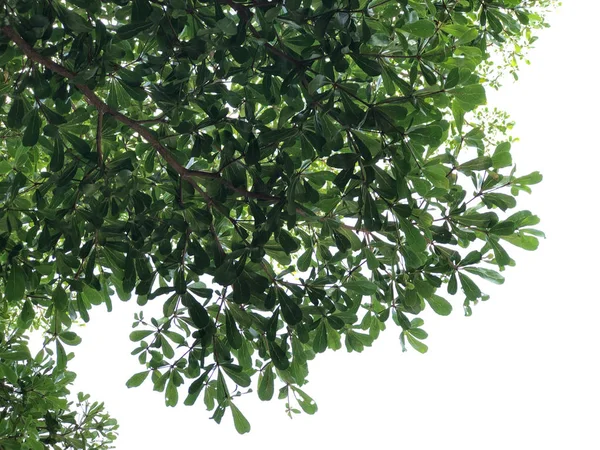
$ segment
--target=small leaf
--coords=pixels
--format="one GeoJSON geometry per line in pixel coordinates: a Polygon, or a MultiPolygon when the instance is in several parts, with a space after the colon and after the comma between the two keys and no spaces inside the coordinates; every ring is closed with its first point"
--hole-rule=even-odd
{"type": "Polygon", "coordinates": [[[124,40],[128,40],[136,36],[140,33],[152,27],[154,23],[149,20],[145,22],[133,23],[122,26],[117,29],[117,34],[120,39],[124,40]]]}
{"type": "Polygon", "coordinates": [[[426,299],[430,306],[436,313],[440,315],[445,316],[449,315],[452,311],[452,305],[444,298],[434,294],[430,296],[426,299]]]}
{"type": "Polygon", "coordinates": [[[330,167],[338,168],[343,169],[353,169],[355,165],[359,158],[359,156],[355,153],[337,153],[328,158],[327,163],[330,167]]]}
{"type": "Polygon", "coordinates": [[[9,128],[21,128],[23,123],[23,119],[25,115],[25,102],[21,97],[17,97],[13,102],[7,116],[7,120],[6,123],[9,128]]]}
{"type": "Polygon", "coordinates": [[[427,352],[428,350],[428,346],[408,333],[404,333],[405,336],[409,343],[414,349],[423,354],[427,352]]]}
{"type": "Polygon", "coordinates": [[[303,272],[307,271],[310,266],[310,264],[312,256],[312,248],[309,248],[298,258],[297,263],[297,268],[302,272],[303,272]]]}
{"type": "Polygon", "coordinates": [[[370,281],[366,280],[358,280],[354,281],[349,281],[342,284],[347,289],[358,293],[362,295],[371,295],[376,293],[379,287],[374,283],[370,281]]]}
{"type": "Polygon", "coordinates": [[[499,285],[504,283],[505,279],[501,274],[493,270],[477,267],[468,267],[463,269],[470,273],[477,275],[486,280],[499,285]]]}
{"type": "Polygon", "coordinates": [[[69,331],[62,331],[58,336],[61,341],[67,345],[75,346],[80,344],[82,340],[75,332],[69,331]]]}
{"type": "Polygon", "coordinates": [[[476,264],[481,261],[482,257],[482,254],[478,251],[473,251],[468,254],[462,259],[459,265],[461,266],[465,266],[469,265],[476,264]]]}
{"type": "Polygon", "coordinates": [[[225,333],[227,337],[227,341],[232,348],[239,349],[242,345],[242,336],[238,329],[234,319],[228,309],[225,312],[225,333]]]}
{"type": "Polygon", "coordinates": [[[321,321],[317,327],[313,343],[313,349],[316,353],[320,353],[324,352],[327,348],[327,331],[324,320],[322,318],[321,321]]]}
{"type": "Polygon", "coordinates": [[[458,272],[459,277],[463,291],[465,294],[467,299],[472,301],[476,300],[481,297],[482,293],[478,286],[473,282],[471,278],[464,274],[460,272],[458,272]]]}
{"type": "Polygon", "coordinates": [[[229,405],[232,412],[234,423],[236,430],[239,434],[244,434],[250,432],[251,428],[250,424],[245,417],[233,402],[230,402],[229,405]]]}
{"type": "Polygon", "coordinates": [[[376,60],[363,56],[355,54],[350,55],[355,62],[367,75],[372,76],[377,76],[381,74],[382,70],[381,65],[376,60]]]}
{"type": "Polygon", "coordinates": [[[37,144],[40,134],[41,120],[37,109],[35,109],[30,111],[28,115],[27,125],[25,130],[23,134],[22,143],[23,147],[31,147],[37,144]]]}
{"type": "Polygon", "coordinates": [[[426,38],[434,35],[436,31],[436,25],[431,21],[422,19],[412,23],[408,23],[402,26],[402,31],[405,31],[417,37],[422,38],[426,38]]]}
{"type": "Polygon", "coordinates": [[[274,376],[271,364],[269,364],[263,368],[259,376],[258,381],[258,396],[260,400],[264,401],[268,401],[272,399],[274,392],[274,376]]]}
{"type": "Polygon", "coordinates": [[[325,86],[323,85],[329,84],[329,80],[323,75],[322,74],[318,74],[312,79],[308,85],[308,91],[310,95],[314,95],[320,87],[325,86]]]}
{"type": "Polygon", "coordinates": [[[236,366],[228,364],[221,364],[220,368],[221,367],[225,373],[230,378],[238,385],[242,387],[248,387],[251,383],[251,379],[249,375],[244,372],[240,366],[236,366]]]}
{"type": "Polygon", "coordinates": [[[8,275],[5,287],[4,297],[10,302],[13,302],[22,300],[25,294],[25,273],[21,267],[14,264],[11,270],[8,275]]]}
{"type": "Polygon", "coordinates": [[[458,104],[466,112],[473,110],[478,106],[486,103],[486,96],[484,87],[479,84],[475,84],[462,87],[455,88],[450,91],[448,91],[453,93],[458,104]]]}
{"type": "Polygon", "coordinates": [[[152,330],[136,330],[132,332],[131,332],[129,336],[130,340],[134,342],[140,341],[154,333],[152,330]]]}
{"type": "Polygon", "coordinates": [[[20,314],[19,318],[25,328],[29,327],[29,326],[35,317],[35,312],[32,304],[30,300],[26,299],[20,314]]]}
{"type": "Polygon", "coordinates": [[[126,385],[129,388],[137,387],[141,385],[149,375],[150,371],[146,371],[140,372],[135,374],[127,380],[126,385]]]}
{"type": "Polygon", "coordinates": [[[487,156],[483,156],[471,160],[459,165],[458,170],[465,172],[471,171],[475,171],[484,170],[492,167],[493,162],[491,158],[487,156]]]}
{"type": "Polygon", "coordinates": [[[55,289],[52,296],[52,300],[55,306],[58,311],[65,311],[68,309],[68,305],[69,299],[67,294],[65,290],[59,285],[55,289]]]}
{"type": "Polygon", "coordinates": [[[288,295],[281,291],[279,291],[279,296],[281,307],[281,311],[283,318],[285,322],[292,326],[297,324],[302,321],[302,312],[300,308],[288,295]]]}
{"type": "Polygon", "coordinates": [[[276,342],[272,341],[268,341],[268,348],[273,364],[277,369],[282,370],[287,370],[289,367],[289,361],[287,357],[286,353],[276,342]]]}
{"type": "Polygon", "coordinates": [[[520,177],[516,178],[512,183],[514,184],[531,185],[539,183],[543,180],[543,176],[537,171],[535,171],[530,174],[520,177]]]}
{"type": "Polygon", "coordinates": [[[190,317],[195,326],[201,329],[205,328],[210,322],[210,318],[204,306],[194,299],[192,297],[187,305],[189,311],[190,317]]]}

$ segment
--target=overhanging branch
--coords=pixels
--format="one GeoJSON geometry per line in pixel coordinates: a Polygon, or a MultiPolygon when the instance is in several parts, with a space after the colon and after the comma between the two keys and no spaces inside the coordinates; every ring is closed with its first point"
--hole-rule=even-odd
{"type": "MultiPolygon", "coordinates": [[[[178,162],[168,149],[160,143],[159,139],[147,128],[140,123],[109,107],[103,100],[99,98],[93,90],[84,84],[74,83],[84,96],[89,104],[95,106],[100,116],[105,113],[111,115],[118,121],[129,127],[136,132],[158,152],[168,165],[187,181],[209,202],[209,196],[193,179],[198,178],[212,179],[218,181],[233,191],[245,197],[272,202],[278,202],[280,198],[266,194],[252,192],[242,188],[234,186],[228,181],[222,178],[219,173],[193,170],[188,169],[178,162]]],[[[76,78],[76,74],[57,63],[43,56],[24,40],[16,30],[9,26],[2,26],[0,30],[30,59],[67,79],[72,81],[76,78]]]]}

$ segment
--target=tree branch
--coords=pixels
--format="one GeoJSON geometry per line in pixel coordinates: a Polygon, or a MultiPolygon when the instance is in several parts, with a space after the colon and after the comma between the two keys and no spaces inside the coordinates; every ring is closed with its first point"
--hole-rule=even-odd
{"type": "MultiPolygon", "coordinates": [[[[278,202],[279,198],[265,194],[251,192],[241,188],[233,186],[230,182],[222,178],[219,173],[191,170],[180,164],[167,148],[163,146],[153,132],[142,125],[138,122],[111,108],[95,94],[95,92],[85,84],[73,83],[85,97],[87,102],[98,110],[100,124],[102,120],[100,116],[105,113],[111,115],[118,121],[126,125],[136,132],[157,151],[171,168],[175,170],[181,177],[187,181],[211,204],[211,198],[194,180],[194,178],[204,178],[218,181],[233,191],[243,196],[273,202],[278,202]]],[[[31,60],[45,67],[69,80],[74,80],[77,75],[64,67],[43,56],[21,37],[18,32],[9,26],[2,26],[0,30],[31,60]]],[[[101,145],[101,138],[97,137],[97,143],[101,145]]],[[[99,156],[102,150],[99,149],[99,156]]],[[[100,129],[97,134],[100,135],[100,129]]]]}

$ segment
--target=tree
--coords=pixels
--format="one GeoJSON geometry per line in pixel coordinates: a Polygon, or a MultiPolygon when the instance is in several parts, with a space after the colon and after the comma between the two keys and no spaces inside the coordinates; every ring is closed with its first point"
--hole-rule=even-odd
{"type": "MultiPolygon", "coordinates": [[[[499,284],[505,279],[498,271],[514,264],[506,249],[509,244],[533,251],[543,233],[531,228],[540,220],[529,211],[514,212],[517,194],[543,179],[538,172],[518,176],[511,157],[510,122],[505,114],[485,108],[485,86],[499,86],[498,74],[516,69],[552,1],[424,0],[286,0],[273,2],[222,0],[5,0],[0,8],[1,121],[0,186],[0,282],[2,286],[0,344],[0,395],[15,406],[33,376],[56,381],[52,404],[27,404],[28,423],[12,419],[12,429],[0,428],[0,442],[8,449],[7,434],[22,448],[43,448],[31,437],[68,427],[75,413],[64,413],[70,354],[65,347],[80,343],[73,324],[88,321],[94,306],[135,297],[138,305],[162,301],[164,316],[148,320],[140,312],[131,339],[143,370],[128,379],[131,388],[148,380],[165,395],[166,404],[194,404],[200,395],[218,423],[229,408],[240,434],[251,427],[234,402],[256,380],[259,399],[284,398],[288,414],[317,411],[316,404],[304,390],[310,360],[328,349],[360,352],[375,340],[391,318],[400,328],[400,341],[423,353],[427,350],[421,312],[428,307],[440,315],[450,315],[453,306],[445,294],[459,296],[467,315],[474,303],[488,298],[478,285],[480,279],[499,284]],[[33,359],[25,337],[36,329],[44,330],[43,347],[33,359]]],[[[91,426],[81,443],[109,429],[99,449],[112,441],[116,422],[99,412],[100,430],[91,426]]],[[[90,448],[90,444],[62,441],[59,448],[90,448]]],[[[5,406],[3,416],[17,414],[5,406]]]]}

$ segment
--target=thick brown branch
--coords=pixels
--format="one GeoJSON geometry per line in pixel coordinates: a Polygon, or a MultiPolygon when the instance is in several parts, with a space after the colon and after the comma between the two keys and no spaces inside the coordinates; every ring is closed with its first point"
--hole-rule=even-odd
{"type": "MultiPolygon", "coordinates": [[[[142,125],[138,122],[111,108],[92,91],[86,84],[73,83],[82,93],[85,97],[87,102],[98,110],[99,118],[99,125],[97,137],[97,143],[99,158],[101,157],[101,117],[104,113],[112,115],[115,119],[129,127],[136,132],[158,152],[169,166],[177,172],[181,177],[187,181],[210,203],[210,197],[193,179],[200,178],[213,179],[220,182],[235,192],[247,197],[273,202],[278,202],[279,198],[260,193],[254,193],[235,186],[223,179],[219,173],[190,170],[180,164],[167,148],[163,146],[153,132],[142,125]]],[[[69,80],[76,80],[76,75],[64,67],[41,55],[10,26],[3,26],[0,30],[17,45],[20,50],[31,60],[45,67],[69,80]]]]}

